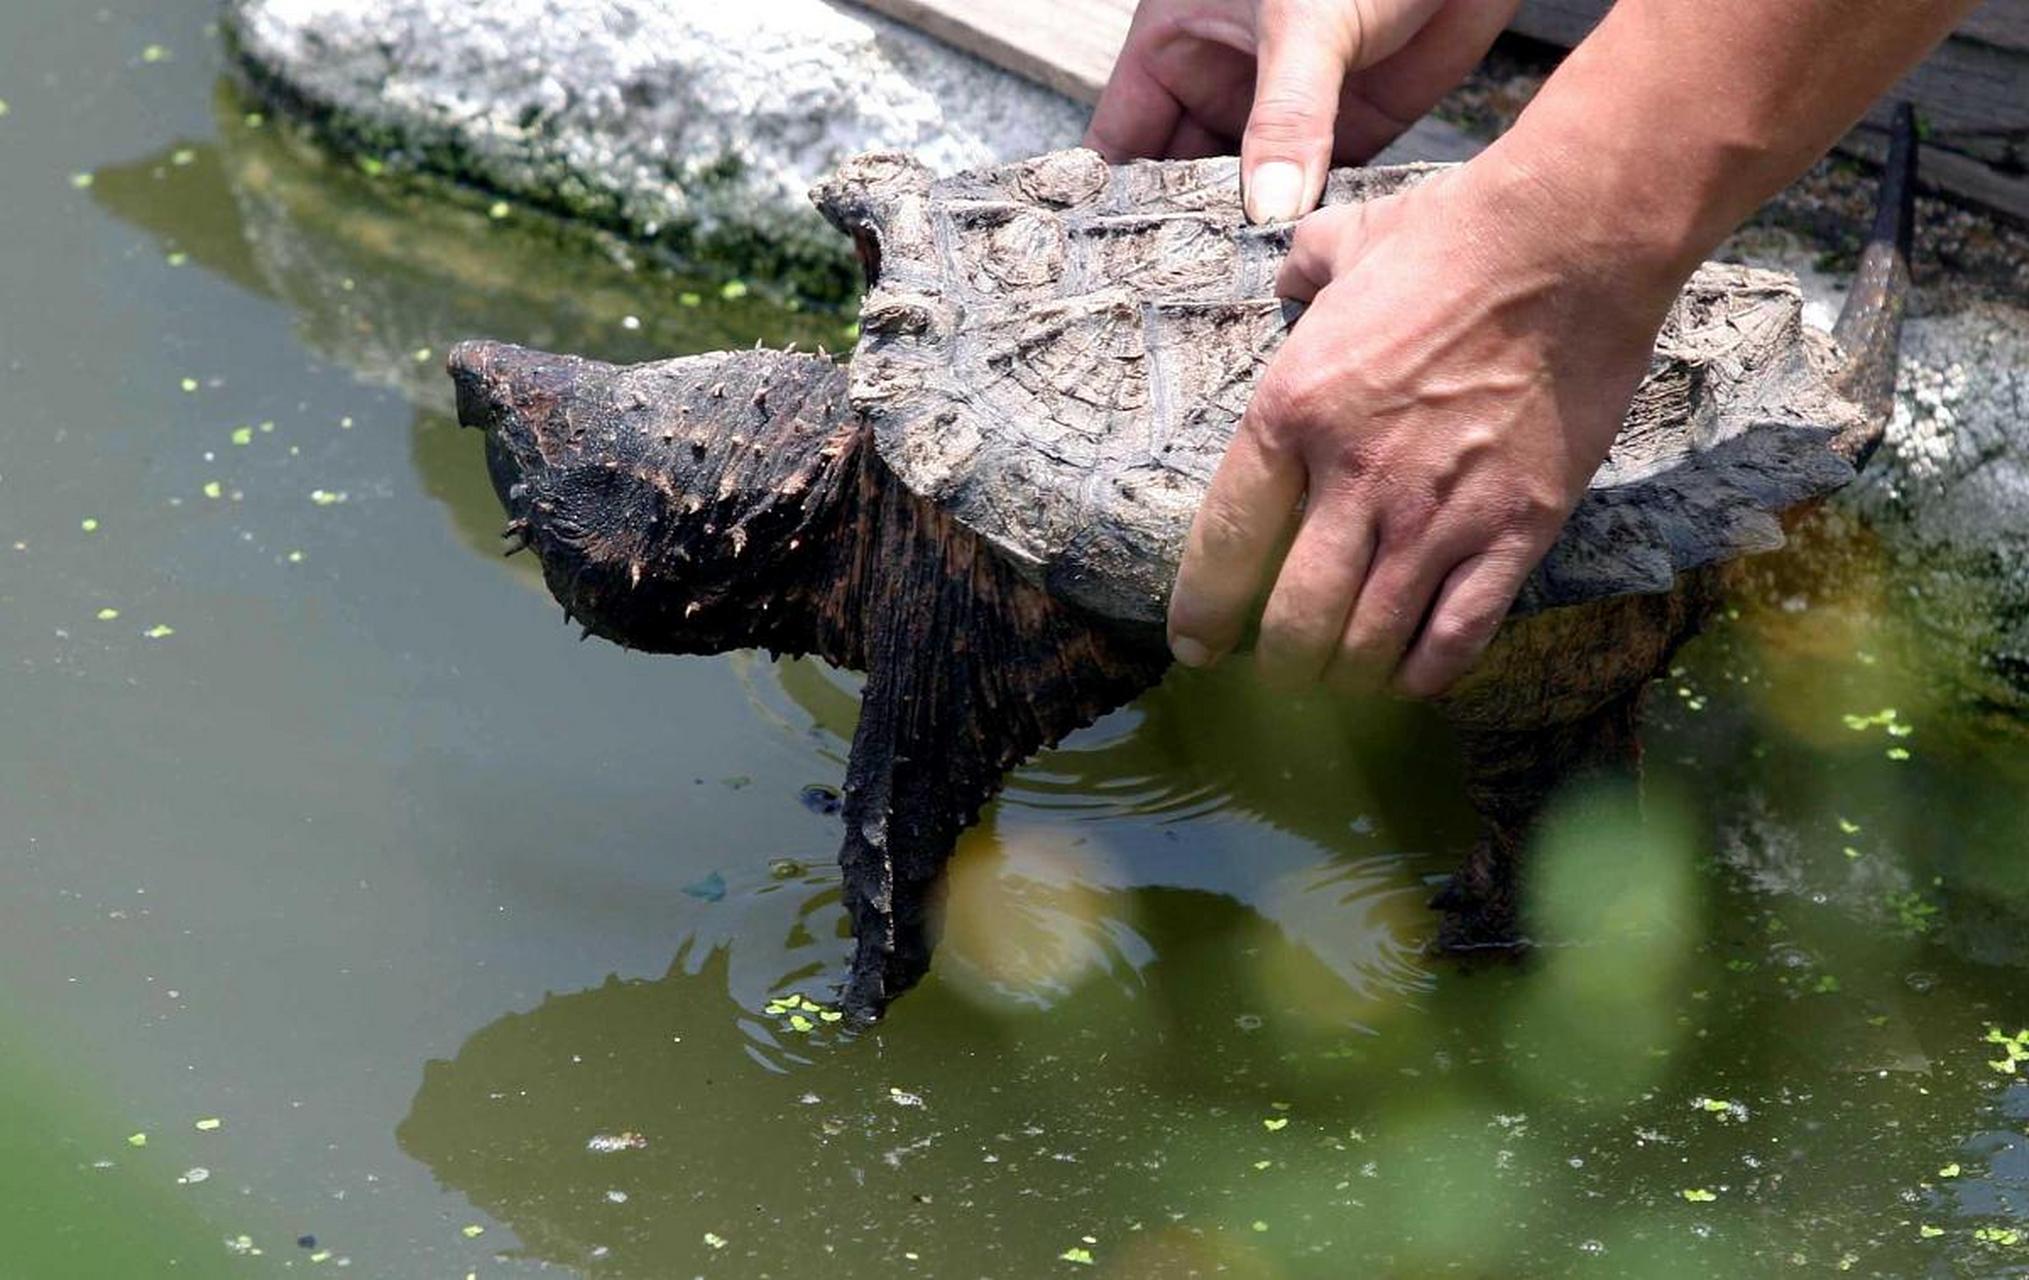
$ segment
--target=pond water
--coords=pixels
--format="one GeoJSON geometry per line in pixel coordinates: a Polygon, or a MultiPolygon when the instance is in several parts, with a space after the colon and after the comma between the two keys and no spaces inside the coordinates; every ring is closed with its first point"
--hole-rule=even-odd
{"type": "Polygon", "coordinates": [[[1540,859],[1546,946],[1528,965],[1467,969],[1425,960],[1426,896],[1473,834],[1444,734],[1415,708],[1272,699],[1236,673],[1180,678],[1028,765],[961,848],[937,970],[871,1033],[764,1009],[791,992],[824,1003],[848,953],[832,860],[839,825],[799,794],[840,778],[855,682],[806,662],[653,659],[577,642],[524,559],[501,560],[478,438],[451,422],[441,352],[479,334],[627,359],[765,341],[840,342],[845,317],[796,313],[645,268],[510,209],[417,200],[287,138],[227,90],[207,0],[0,8],[0,161],[8,175],[0,295],[0,1277],[215,1276],[346,1268],[372,1276],[1239,1275],[1985,1276],[2029,1273],[2029,1094],[2007,1041],[2029,1023],[2029,753],[2021,724],[1965,702],[1910,623],[1922,606],[1852,531],[1813,529],[1654,694],[1645,821],[1608,795],[1554,825],[1540,859]]]}

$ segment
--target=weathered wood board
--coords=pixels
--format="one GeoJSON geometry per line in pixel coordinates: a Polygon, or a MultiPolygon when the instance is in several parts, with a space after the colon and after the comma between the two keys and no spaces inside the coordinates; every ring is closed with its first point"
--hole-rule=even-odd
{"type": "MultiPolygon", "coordinates": [[[[1931,136],[1922,158],[1926,182],[1964,199],[2029,222],[2029,127],[2029,0],[1988,0],[1957,33],[1883,101],[1912,100],[1922,113],[1931,136]]],[[[1135,0],[858,0],[863,4],[1081,101],[1096,101],[1130,25],[1135,0]]],[[[1612,0],[1525,0],[1510,29],[1526,36],[1568,46],[1583,38],[1612,4],[1612,0]]],[[[1849,153],[1877,159],[1884,148],[1885,105],[1841,147],[1849,153]]],[[[1420,154],[1431,142],[1457,150],[1457,137],[1420,137],[1404,152],[1420,154]]]]}
{"type": "Polygon", "coordinates": [[[855,0],[863,6],[896,19],[1016,73],[1084,102],[1096,102],[1127,34],[1135,5],[1134,0],[855,0]]]}

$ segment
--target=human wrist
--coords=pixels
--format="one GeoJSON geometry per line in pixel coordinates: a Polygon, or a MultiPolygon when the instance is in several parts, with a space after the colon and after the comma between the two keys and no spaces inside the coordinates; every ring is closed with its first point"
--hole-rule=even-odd
{"type": "Polygon", "coordinates": [[[1700,231],[1671,211],[1645,212],[1618,201],[1596,173],[1560,150],[1538,151],[1516,146],[1504,139],[1459,170],[1457,196],[1468,235],[1486,270],[1533,276],[1547,283],[1588,326],[1610,321],[1621,326],[1653,329],[1710,248],[1700,231]]]}

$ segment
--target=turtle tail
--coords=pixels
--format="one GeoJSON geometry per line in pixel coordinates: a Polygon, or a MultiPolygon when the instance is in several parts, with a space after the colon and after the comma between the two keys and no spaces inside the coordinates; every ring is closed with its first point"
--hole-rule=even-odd
{"type": "Polygon", "coordinates": [[[1833,338],[1846,359],[1835,379],[1838,389],[1864,411],[1864,421],[1837,436],[1831,447],[1857,468],[1864,465],[1881,441],[1893,413],[1901,331],[1909,291],[1917,167],[1917,123],[1913,107],[1905,101],[1894,110],[1888,154],[1880,186],[1876,217],[1848,298],[1833,329],[1833,338]]]}

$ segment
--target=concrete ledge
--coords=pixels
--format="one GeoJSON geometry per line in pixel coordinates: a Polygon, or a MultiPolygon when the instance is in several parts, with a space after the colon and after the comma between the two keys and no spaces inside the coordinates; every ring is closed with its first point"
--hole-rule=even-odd
{"type": "Polygon", "coordinates": [[[747,5],[681,0],[227,0],[227,27],[240,64],[259,92],[313,123],[335,145],[396,167],[413,167],[614,229],[703,265],[726,263],[820,297],[848,297],[858,288],[847,245],[817,217],[804,196],[808,186],[853,153],[887,147],[912,150],[944,170],[992,163],[1076,143],[1086,109],[907,28],[832,0],[775,0],[747,5]]]}

